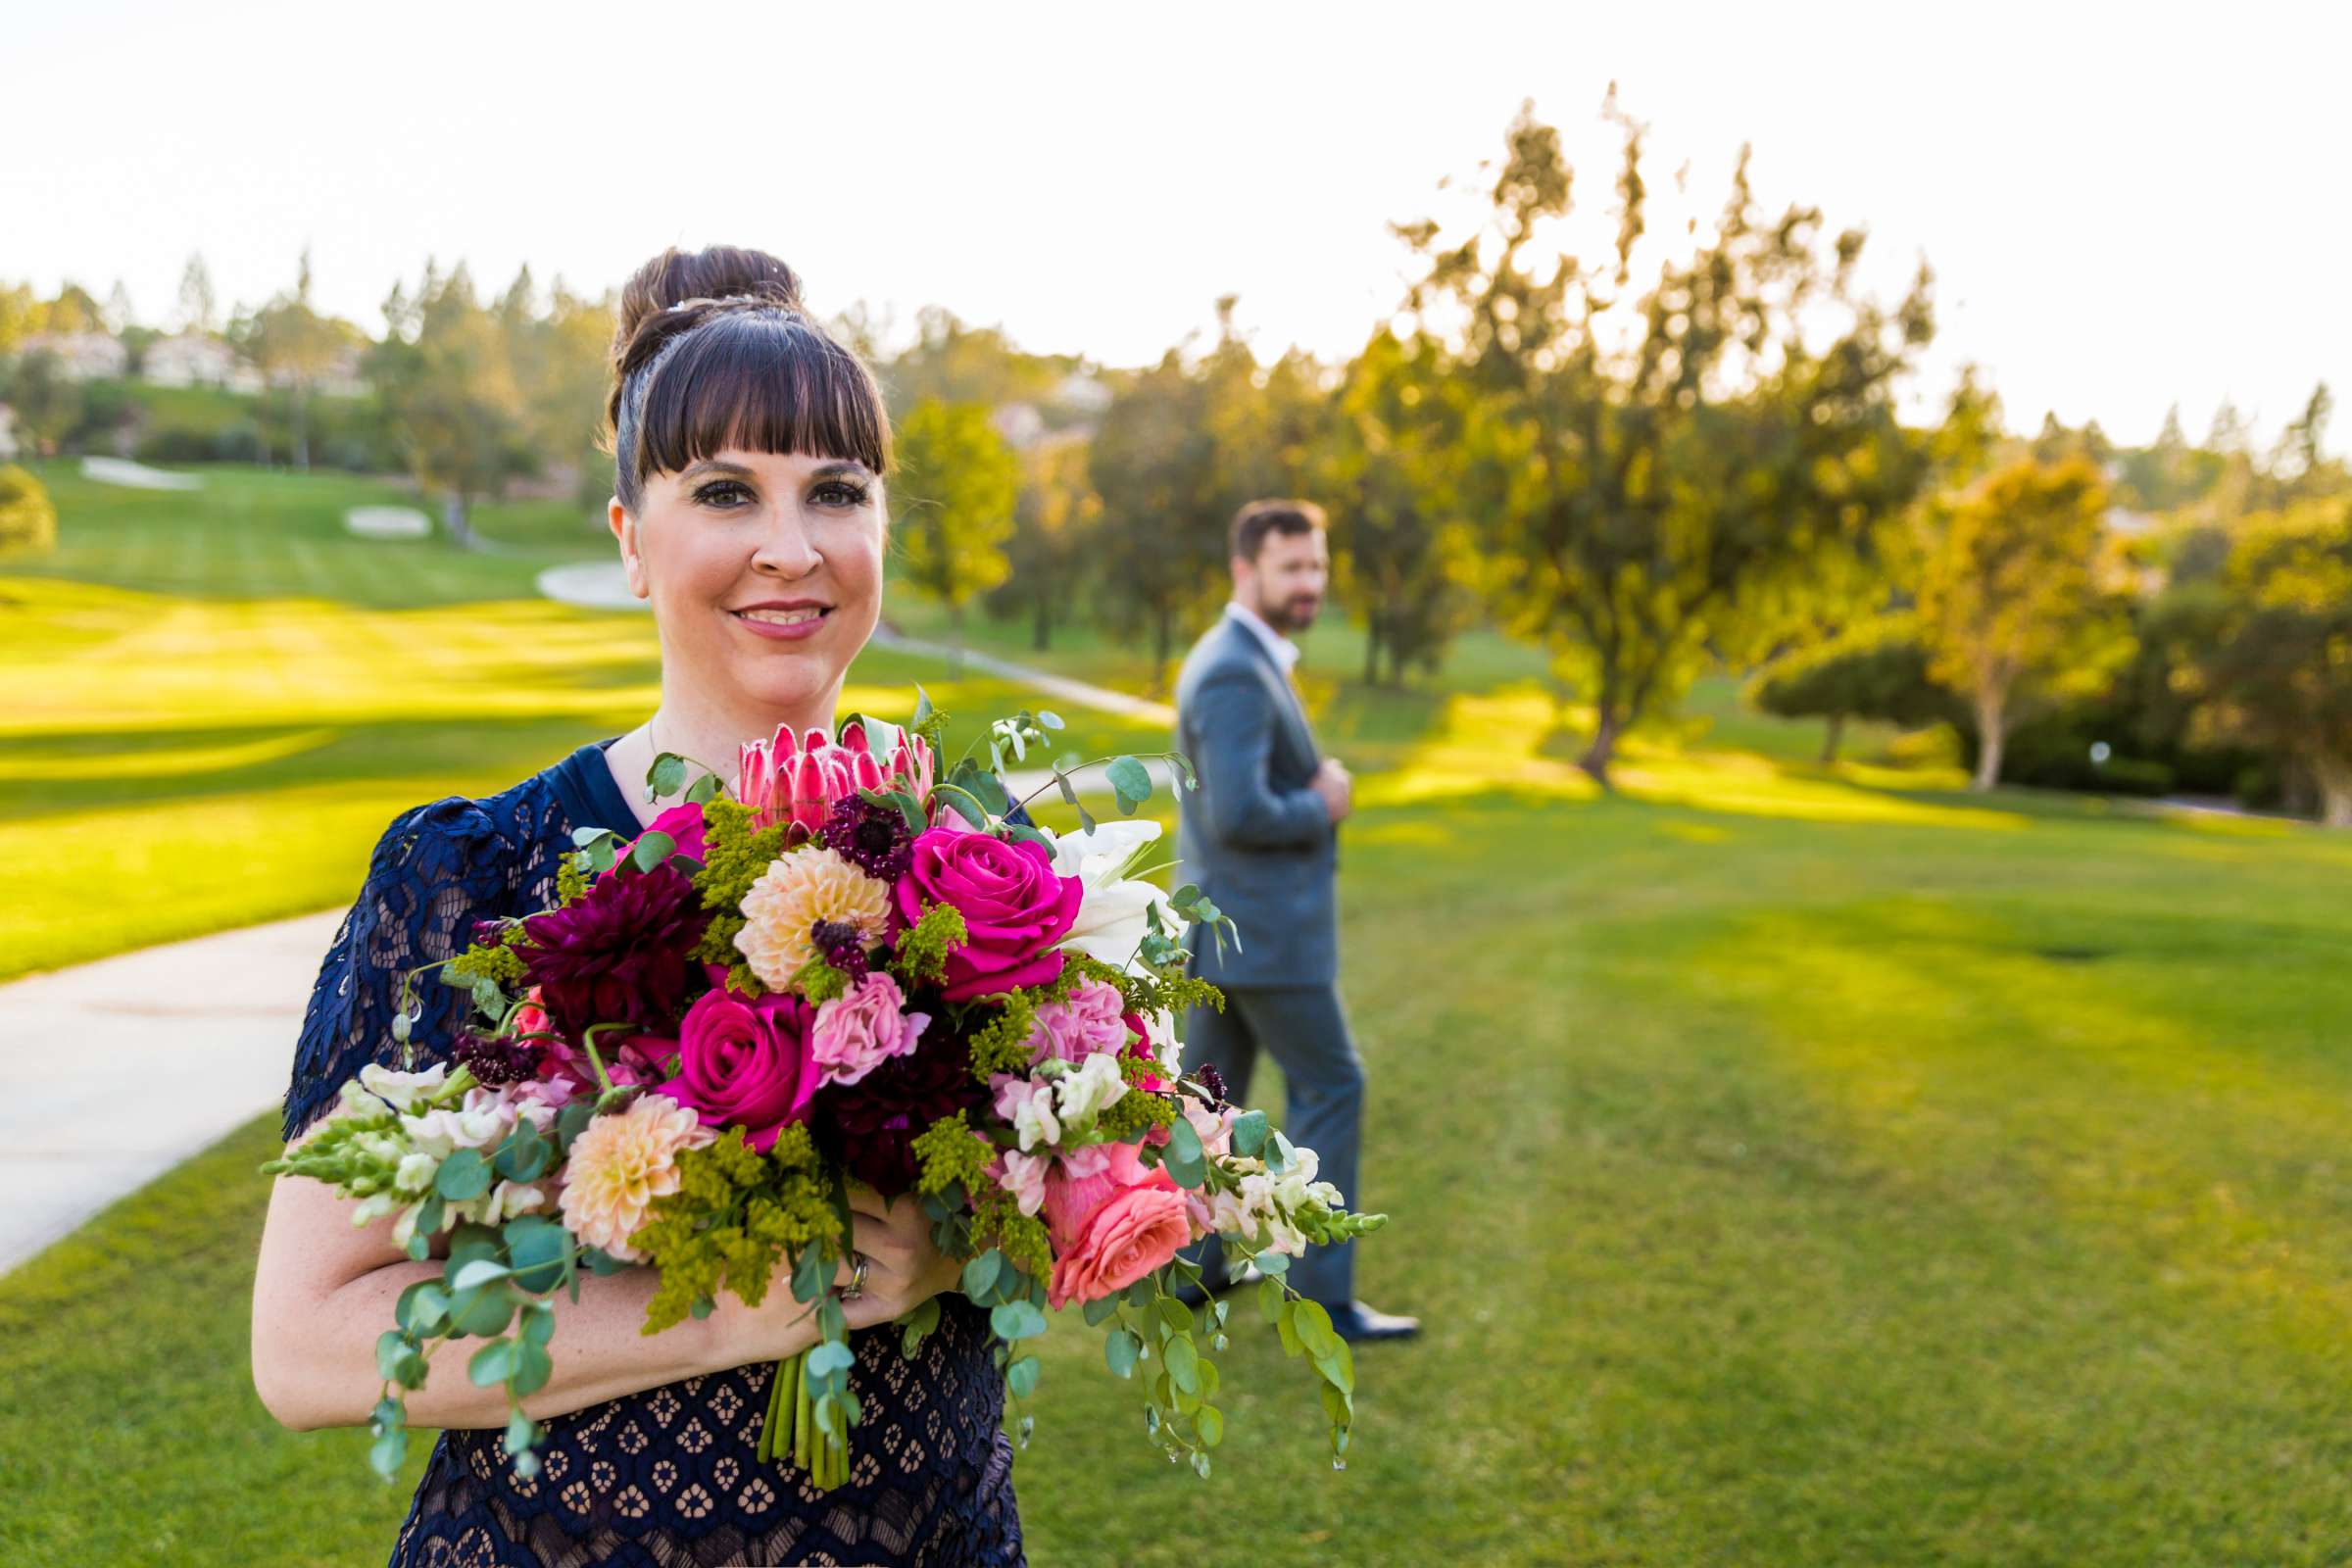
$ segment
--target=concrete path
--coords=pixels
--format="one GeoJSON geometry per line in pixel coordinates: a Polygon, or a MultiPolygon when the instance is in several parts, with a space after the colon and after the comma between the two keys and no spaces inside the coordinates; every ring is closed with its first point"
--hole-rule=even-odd
{"type": "MultiPolygon", "coordinates": [[[[7,1063],[16,1092],[0,1098],[0,1182],[12,1200],[0,1206],[0,1273],[68,1234],[104,1207],[207,1147],[282,1099],[307,1000],[342,911],[336,909],[163,946],[0,985],[0,1062],[7,1063]]],[[[974,655],[971,664],[1045,689],[1064,701],[1143,717],[1158,705],[974,655]]],[[[1050,786],[1051,772],[1027,769],[1007,777],[1016,798],[1050,786]]],[[[1172,787],[1167,763],[1147,763],[1160,789],[1172,787]]],[[[1100,778],[1081,777],[1090,793],[1102,788],[1100,778]]]]}
{"type": "Polygon", "coordinates": [[[62,1237],[109,1203],[204,1149],[284,1095],[304,1006],[342,911],[332,910],[140,951],[0,985],[0,1059],[7,1059],[18,1091],[0,1098],[0,1180],[11,1200],[0,1208],[0,1272],[62,1237]]]}

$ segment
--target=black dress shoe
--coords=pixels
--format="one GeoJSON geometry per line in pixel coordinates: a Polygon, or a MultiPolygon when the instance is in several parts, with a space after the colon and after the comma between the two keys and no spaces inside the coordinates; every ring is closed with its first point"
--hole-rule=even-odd
{"type": "Polygon", "coordinates": [[[1408,1339],[1417,1336],[1420,1329],[1419,1320],[1414,1317],[1382,1313],[1358,1300],[1328,1308],[1334,1331],[1344,1340],[1353,1343],[1372,1341],[1408,1339]]]}

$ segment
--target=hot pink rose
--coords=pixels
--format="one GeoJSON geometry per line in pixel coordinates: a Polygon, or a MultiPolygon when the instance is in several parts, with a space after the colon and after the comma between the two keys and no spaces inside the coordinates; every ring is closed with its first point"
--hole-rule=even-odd
{"type": "Polygon", "coordinates": [[[1028,1042],[1033,1064],[1052,1058],[1076,1064],[1094,1054],[1121,1052],[1131,1041],[1123,997],[1117,988],[1098,980],[1087,980],[1074,988],[1067,1002],[1041,1004],[1036,1009],[1034,1026],[1028,1042]]]}
{"type": "Polygon", "coordinates": [[[675,850],[701,861],[707,857],[706,830],[702,807],[690,803],[667,808],[648,825],[647,832],[659,831],[666,833],[675,841],[675,850]]]}
{"type": "Polygon", "coordinates": [[[824,1083],[857,1084],[884,1060],[913,1053],[931,1015],[906,1012],[906,999],[894,976],[873,970],[847,994],[819,1004],[814,1015],[810,1052],[824,1083]]]}
{"type": "Polygon", "coordinates": [[[714,990],[698,999],[680,1021],[678,1075],[661,1086],[663,1093],[696,1110],[706,1124],[744,1127],[749,1148],[763,1151],[770,1147],[782,1126],[803,1119],[821,1077],[811,1054],[812,1009],[801,999],[777,993],[750,1002],[730,992],[714,990]]]}
{"type": "Polygon", "coordinates": [[[895,895],[902,919],[915,921],[926,904],[948,904],[964,916],[969,940],[949,955],[942,994],[946,1001],[966,1001],[986,994],[1046,983],[1060,974],[1066,956],[1051,949],[1071,929],[1084,892],[1083,880],[1054,874],[1053,852],[1029,840],[1007,842],[986,834],[931,828],[914,839],[910,871],[896,886],[895,895]]]}
{"type": "MultiPolygon", "coordinates": [[[[1073,1228],[1066,1244],[1060,1240],[1065,1225],[1055,1223],[1056,1256],[1049,1290],[1049,1304],[1057,1310],[1072,1300],[1095,1300],[1124,1289],[1170,1261],[1193,1237],[1184,1192],[1162,1171],[1153,1171],[1151,1179],[1117,1188],[1073,1228]]],[[[1047,1203],[1050,1218],[1054,1199],[1050,1180],[1047,1203]]]]}

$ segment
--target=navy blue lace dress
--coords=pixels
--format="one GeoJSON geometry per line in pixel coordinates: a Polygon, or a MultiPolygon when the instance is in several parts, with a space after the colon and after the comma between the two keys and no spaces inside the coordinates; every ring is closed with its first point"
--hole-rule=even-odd
{"type": "MultiPolygon", "coordinates": [[[[728,1564],[1018,1564],[1025,1561],[1010,1473],[1012,1447],[1002,1429],[1003,1374],[992,1364],[986,1315],[959,1295],[947,1295],[940,1326],[909,1361],[888,1328],[854,1333],[852,1384],[863,1405],[849,1484],[826,1494],[806,1487],[802,1471],[757,1459],[772,1362],[693,1378],[546,1420],[538,1476],[517,1477],[496,1428],[441,1434],[391,1555],[392,1568],[584,1567],[660,1568],[728,1564]]],[[[635,834],[639,825],[596,744],[505,791],[478,801],[453,797],[402,813],[378,843],[364,889],[328,951],[308,1010],[284,1108],[289,1141],[334,1107],[337,1088],[369,1060],[398,1063],[389,1029],[401,971],[452,956],[479,917],[518,914],[553,904],[556,866],[578,825],[635,834]]],[[[420,985],[423,1018],[414,1031],[420,1065],[445,1057],[463,996],[452,987],[420,985]]]]}

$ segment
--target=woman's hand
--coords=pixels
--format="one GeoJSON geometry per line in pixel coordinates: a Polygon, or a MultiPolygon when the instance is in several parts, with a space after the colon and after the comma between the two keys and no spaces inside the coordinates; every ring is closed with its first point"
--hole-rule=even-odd
{"type": "MultiPolygon", "coordinates": [[[[841,1302],[848,1328],[857,1330],[892,1321],[930,1298],[956,1286],[961,1265],[939,1251],[932,1239],[931,1223],[918,1199],[908,1194],[887,1203],[874,1189],[854,1183],[848,1192],[853,1224],[850,1248],[866,1259],[861,1293],[841,1302]]],[[[817,1344],[814,1309],[793,1298],[788,1267],[780,1265],[760,1307],[749,1307],[730,1291],[721,1290],[709,1322],[724,1365],[782,1359],[817,1344]]],[[[847,1291],[855,1276],[853,1257],[845,1255],[834,1272],[835,1291],[847,1291]]]]}
{"type": "MultiPolygon", "coordinates": [[[[843,1302],[847,1324],[854,1330],[891,1321],[935,1296],[954,1287],[960,1276],[960,1264],[941,1252],[932,1239],[932,1223],[915,1195],[905,1195],[887,1203],[874,1189],[856,1183],[850,1188],[854,1250],[867,1259],[861,1294],[843,1302]]],[[[837,1287],[847,1288],[851,1275],[847,1265],[837,1276],[837,1287]]]]}

